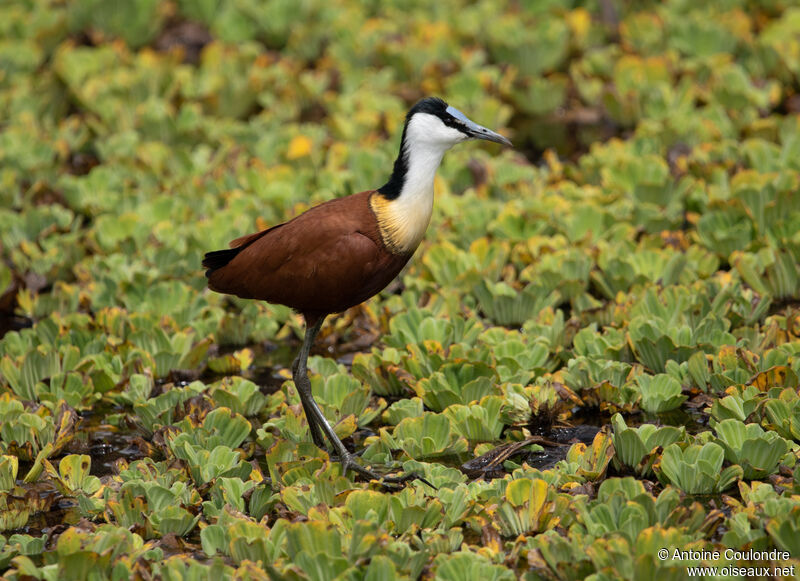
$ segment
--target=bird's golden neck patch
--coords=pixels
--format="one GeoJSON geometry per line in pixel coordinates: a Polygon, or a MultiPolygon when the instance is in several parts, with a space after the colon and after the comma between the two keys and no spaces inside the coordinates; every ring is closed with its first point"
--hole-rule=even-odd
{"type": "Polygon", "coordinates": [[[370,198],[370,206],[376,217],[383,242],[390,251],[395,254],[410,254],[414,252],[423,238],[432,214],[433,202],[433,190],[431,186],[429,194],[422,199],[401,196],[393,200],[389,200],[379,193],[374,193],[370,198]]]}

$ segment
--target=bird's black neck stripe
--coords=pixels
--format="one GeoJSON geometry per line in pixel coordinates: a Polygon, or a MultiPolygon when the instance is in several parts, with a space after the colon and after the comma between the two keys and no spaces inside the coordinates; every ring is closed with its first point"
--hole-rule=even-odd
{"type": "Polygon", "coordinates": [[[437,116],[449,125],[453,118],[446,113],[447,104],[444,100],[434,97],[428,97],[417,102],[409,111],[406,117],[403,129],[399,153],[394,165],[393,171],[388,182],[377,190],[382,196],[389,200],[396,200],[401,194],[409,168],[408,163],[409,154],[406,145],[406,135],[409,122],[415,113],[427,113],[437,116]]]}
{"type": "Polygon", "coordinates": [[[389,200],[395,200],[400,196],[405,182],[405,178],[408,171],[408,153],[405,146],[406,132],[408,121],[406,121],[403,131],[401,141],[399,154],[395,161],[392,173],[387,183],[377,190],[382,196],[389,200]]]}

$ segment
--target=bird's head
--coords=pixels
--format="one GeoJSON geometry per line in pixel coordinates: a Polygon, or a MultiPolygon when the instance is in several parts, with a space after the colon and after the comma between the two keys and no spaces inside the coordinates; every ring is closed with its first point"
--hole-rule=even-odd
{"type": "Polygon", "coordinates": [[[454,145],[470,139],[482,139],[512,146],[511,141],[499,134],[470,120],[462,112],[436,97],[428,97],[417,102],[408,112],[404,134],[404,139],[406,147],[412,147],[423,144],[444,149],[448,149],[454,145]]]}

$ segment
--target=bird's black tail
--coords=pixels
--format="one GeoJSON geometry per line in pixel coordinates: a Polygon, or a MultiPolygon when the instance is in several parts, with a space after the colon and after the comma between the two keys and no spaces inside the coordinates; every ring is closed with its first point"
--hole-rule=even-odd
{"type": "Polygon", "coordinates": [[[213,273],[229,264],[240,252],[265,235],[283,225],[284,224],[280,224],[262,231],[237,238],[230,243],[232,248],[214,251],[206,253],[202,262],[202,266],[208,269],[205,274],[206,278],[210,278],[213,273]]]}
{"type": "Polygon", "coordinates": [[[207,269],[205,275],[208,279],[213,272],[229,264],[231,260],[236,257],[243,247],[237,247],[228,249],[213,251],[205,254],[202,264],[202,266],[207,269]]]}

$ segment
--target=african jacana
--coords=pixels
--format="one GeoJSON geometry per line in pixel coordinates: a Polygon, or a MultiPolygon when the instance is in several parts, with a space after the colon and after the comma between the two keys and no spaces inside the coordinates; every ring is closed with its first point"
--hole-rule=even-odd
{"type": "Polygon", "coordinates": [[[321,203],[287,222],[237,239],[230,243],[231,248],[207,253],[203,261],[210,290],[289,306],[304,315],[306,330],[303,344],[292,366],[293,378],[302,403],[314,444],[325,450],[322,430],[334,447],[345,472],[351,468],[364,476],[377,479],[377,475],[357,464],[335,433],[313,398],[306,365],[310,349],[327,315],[343,311],[368,299],[386,287],[404,267],[422,240],[432,214],[435,174],[445,152],[458,143],[472,139],[483,139],[511,146],[509,139],[471,121],[462,113],[439,98],[425,98],[414,105],[407,114],[401,140],[400,151],[388,182],[377,190],[370,190],[321,203]]]}

